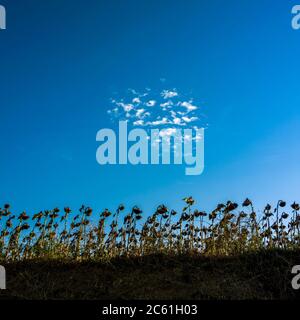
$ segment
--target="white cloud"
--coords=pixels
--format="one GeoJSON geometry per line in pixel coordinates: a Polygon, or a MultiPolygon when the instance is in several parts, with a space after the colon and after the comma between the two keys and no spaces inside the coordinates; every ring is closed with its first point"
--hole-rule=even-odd
{"type": "Polygon", "coordinates": [[[150,107],[154,107],[156,105],[156,101],[154,100],[149,100],[146,104],[146,106],[150,107]]]}
{"type": "Polygon", "coordinates": [[[182,125],[182,122],[180,118],[174,118],[173,121],[174,124],[177,125],[182,125]]]}
{"type": "Polygon", "coordinates": [[[176,90],[174,88],[172,92],[172,90],[164,90],[161,92],[161,96],[165,99],[166,99],[172,98],[178,96],[178,94],[176,90]]]}
{"type": "Polygon", "coordinates": [[[129,91],[134,95],[138,95],[138,92],[136,90],[129,88],[128,91],[129,91]]]}
{"type": "Polygon", "coordinates": [[[188,134],[185,134],[184,137],[183,137],[185,141],[191,141],[192,140],[192,136],[188,134]]]}
{"type": "Polygon", "coordinates": [[[201,135],[196,135],[195,139],[193,140],[198,141],[199,141],[203,139],[203,136],[201,135]]]}
{"type": "Polygon", "coordinates": [[[138,109],[136,113],[136,117],[139,118],[141,118],[143,114],[145,111],[145,109],[138,109]]]}
{"type": "Polygon", "coordinates": [[[198,118],[197,117],[193,117],[189,118],[190,117],[183,116],[182,119],[183,120],[188,123],[198,120],[198,118]]]}
{"type": "Polygon", "coordinates": [[[172,101],[168,101],[164,103],[161,103],[160,106],[165,109],[168,108],[172,107],[173,106],[173,102],[172,101]]]}
{"type": "Polygon", "coordinates": [[[122,107],[125,112],[129,112],[134,109],[134,106],[131,104],[126,104],[122,102],[117,102],[117,104],[116,102],[117,106],[122,107]]]}
{"type": "Polygon", "coordinates": [[[161,90],[158,92],[153,91],[147,87],[144,91],[140,92],[133,89],[129,89],[129,96],[118,99],[110,99],[113,107],[107,113],[116,118],[125,119],[129,123],[135,126],[154,127],[160,128],[160,130],[164,130],[168,127],[177,128],[183,127],[188,128],[199,124],[198,123],[197,106],[193,104],[193,99],[188,97],[189,98],[183,100],[176,89],[166,90],[161,90]]]}
{"type": "Polygon", "coordinates": [[[168,129],[164,129],[159,132],[159,136],[163,137],[167,136],[171,136],[171,135],[176,133],[176,128],[166,128],[168,129]]]}
{"type": "Polygon", "coordinates": [[[163,125],[170,123],[170,121],[165,117],[160,120],[158,120],[151,122],[149,122],[149,124],[154,126],[163,125]]]}
{"type": "Polygon", "coordinates": [[[136,98],[133,98],[132,102],[138,104],[142,103],[141,102],[140,98],[138,97],[134,97],[136,98]]]}
{"type": "Polygon", "coordinates": [[[144,121],[142,120],[136,120],[138,121],[134,121],[133,124],[135,126],[143,126],[144,125],[144,121]]]}
{"type": "Polygon", "coordinates": [[[147,92],[141,93],[133,89],[129,88],[128,91],[133,95],[140,98],[140,97],[144,97],[148,95],[150,93],[147,93],[151,90],[147,88],[146,87],[146,91],[149,91],[147,92]]]}
{"type": "Polygon", "coordinates": [[[189,102],[185,101],[183,102],[181,102],[180,105],[181,106],[186,108],[187,109],[187,113],[188,112],[194,111],[198,109],[199,108],[191,103],[192,101],[189,102]]]}

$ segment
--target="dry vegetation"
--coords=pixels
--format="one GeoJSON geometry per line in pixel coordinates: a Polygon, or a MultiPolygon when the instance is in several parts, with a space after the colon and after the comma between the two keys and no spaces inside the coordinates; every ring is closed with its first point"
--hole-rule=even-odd
{"type": "Polygon", "coordinates": [[[195,208],[195,203],[192,197],[184,198],[185,205],[181,212],[176,212],[162,205],[151,215],[144,218],[140,209],[136,206],[128,213],[122,204],[113,212],[105,210],[96,218],[91,208],[82,206],[78,213],[73,213],[69,207],[60,212],[58,208],[48,211],[40,212],[30,217],[24,212],[17,216],[13,214],[9,204],[0,209],[0,263],[7,268],[7,291],[0,293],[0,297],[38,299],[105,299],[109,298],[136,299],[274,299],[295,298],[298,293],[290,286],[292,265],[299,264],[300,222],[299,206],[296,202],[289,206],[283,201],[278,201],[274,209],[268,204],[259,216],[255,210],[251,201],[247,198],[239,209],[238,204],[229,201],[225,204],[219,204],[212,212],[206,213],[195,208]]]}
{"type": "Polygon", "coordinates": [[[92,208],[82,206],[78,214],[73,214],[70,208],[65,208],[61,214],[58,208],[49,211],[39,212],[32,217],[32,223],[28,222],[30,217],[24,212],[17,216],[13,215],[8,204],[0,212],[1,229],[0,238],[0,260],[11,261],[48,259],[79,260],[105,260],[120,256],[142,256],[159,253],[170,254],[196,253],[207,256],[220,256],[236,255],[266,249],[292,249],[299,248],[300,238],[300,223],[299,204],[293,203],[289,209],[284,201],[279,201],[274,209],[268,204],[264,209],[262,216],[258,217],[250,200],[246,198],[240,211],[237,204],[229,201],[225,204],[220,204],[209,214],[194,208],[194,201],[192,196],[184,199],[186,205],[179,213],[162,205],[142,223],[142,212],[138,207],[134,207],[128,215],[124,208],[121,204],[113,214],[107,209],[99,215],[98,221],[92,220],[92,208]]]}

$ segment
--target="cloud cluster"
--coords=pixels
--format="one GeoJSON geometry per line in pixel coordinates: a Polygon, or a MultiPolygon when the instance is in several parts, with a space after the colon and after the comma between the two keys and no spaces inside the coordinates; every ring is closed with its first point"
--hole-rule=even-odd
{"type": "Polygon", "coordinates": [[[175,89],[164,89],[159,92],[153,92],[151,89],[147,88],[143,92],[139,92],[133,89],[129,89],[127,93],[124,97],[111,99],[112,108],[108,110],[108,114],[114,119],[127,121],[129,125],[138,127],[159,128],[198,128],[200,123],[199,108],[194,102],[192,98],[188,98],[180,93],[175,89]]]}

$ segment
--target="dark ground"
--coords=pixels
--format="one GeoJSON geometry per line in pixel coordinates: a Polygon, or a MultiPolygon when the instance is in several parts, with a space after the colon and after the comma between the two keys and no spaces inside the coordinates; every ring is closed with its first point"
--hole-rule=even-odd
{"type": "Polygon", "coordinates": [[[292,266],[300,264],[300,251],[269,251],[233,257],[228,257],[174,256],[154,255],[137,258],[119,258],[106,263],[94,262],[75,262],[69,263],[56,261],[38,262],[0,263],[6,267],[7,279],[7,290],[0,292],[0,298],[7,299],[207,299],[300,299],[300,291],[292,290],[291,281],[293,277],[291,273],[292,266]]]}

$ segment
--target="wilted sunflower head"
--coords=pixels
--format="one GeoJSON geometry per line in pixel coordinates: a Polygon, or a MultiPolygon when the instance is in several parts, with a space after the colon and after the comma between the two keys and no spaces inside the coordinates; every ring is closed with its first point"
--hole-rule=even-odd
{"type": "Polygon", "coordinates": [[[71,209],[69,207],[65,207],[64,210],[66,214],[67,214],[71,213],[71,209]]]}
{"type": "Polygon", "coordinates": [[[278,202],[278,205],[281,207],[285,207],[286,206],[286,202],[281,200],[278,202]]]}
{"type": "Polygon", "coordinates": [[[192,196],[188,197],[187,197],[183,199],[186,203],[187,204],[191,206],[192,205],[196,202],[195,201],[192,197],[192,196]]]}
{"type": "Polygon", "coordinates": [[[91,216],[91,215],[93,211],[91,208],[86,208],[85,213],[86,216],[91,216]]]}
{"type": "Polygon", "coordinates": [[[30,228],[28,224],[26,223],[21,226],[21,230],[28,230],[30,228]]]}
{"type": "Polygon", "coordinates": [[[229,201],[227,204],[226,210],[229,212],[235,210],[238,206],[238,204],[236,203],[232,203],[234,202],[229,201]]]}
{"type": "Polygon", "coordinates": [[[172,216],[174,216],[178,213],[174,210],[172,210],[171,213],[172,216]]]}
{"type": "Polygon", "coordinates": [[[136,206],[135,207],[134,206],[132,210],[134,214],[141,214],[142,212],[142,210],[136,206]]]}
{"type": "Polygon", "coordinates": [[[161,205],[157,208],[156,212],[159,214],[163,214],[162,215],[168,212],[168,210],[166,206],[162,205],[161,205]]]}
{"type": "Polygon", "coordinates": [[[27,216],[26,212],[24,212],[20,214],[18,218],[20,221],[24,221],[29,219],[29,216],[27,216]]]}
{"type": "Polygon", "coordinates": [[[118,209],[119,211],[123,211],[125,208],[126,207],[122,204],[120,205],[119,205],[118,209]]]}
{"type": "Polygon", "coordinates": [[[295,210],[295,211],[299,211],[300,207],[299,204],[298,204],[294,202],[291,206],[291,208],[295,210]]]}
{"type": "Polygon", "coordinates": [[[252,204],[251,200],[247,198],[246,198],[244,202],[243,201],[243,206],[246,207],[252,204]]]}
{"type": "Polygon", "coordinates": [[[283,219],[287,219],[289,215],[288,214],[284,212],[283,214],[282,212],[282,217],[283,219]]]}

